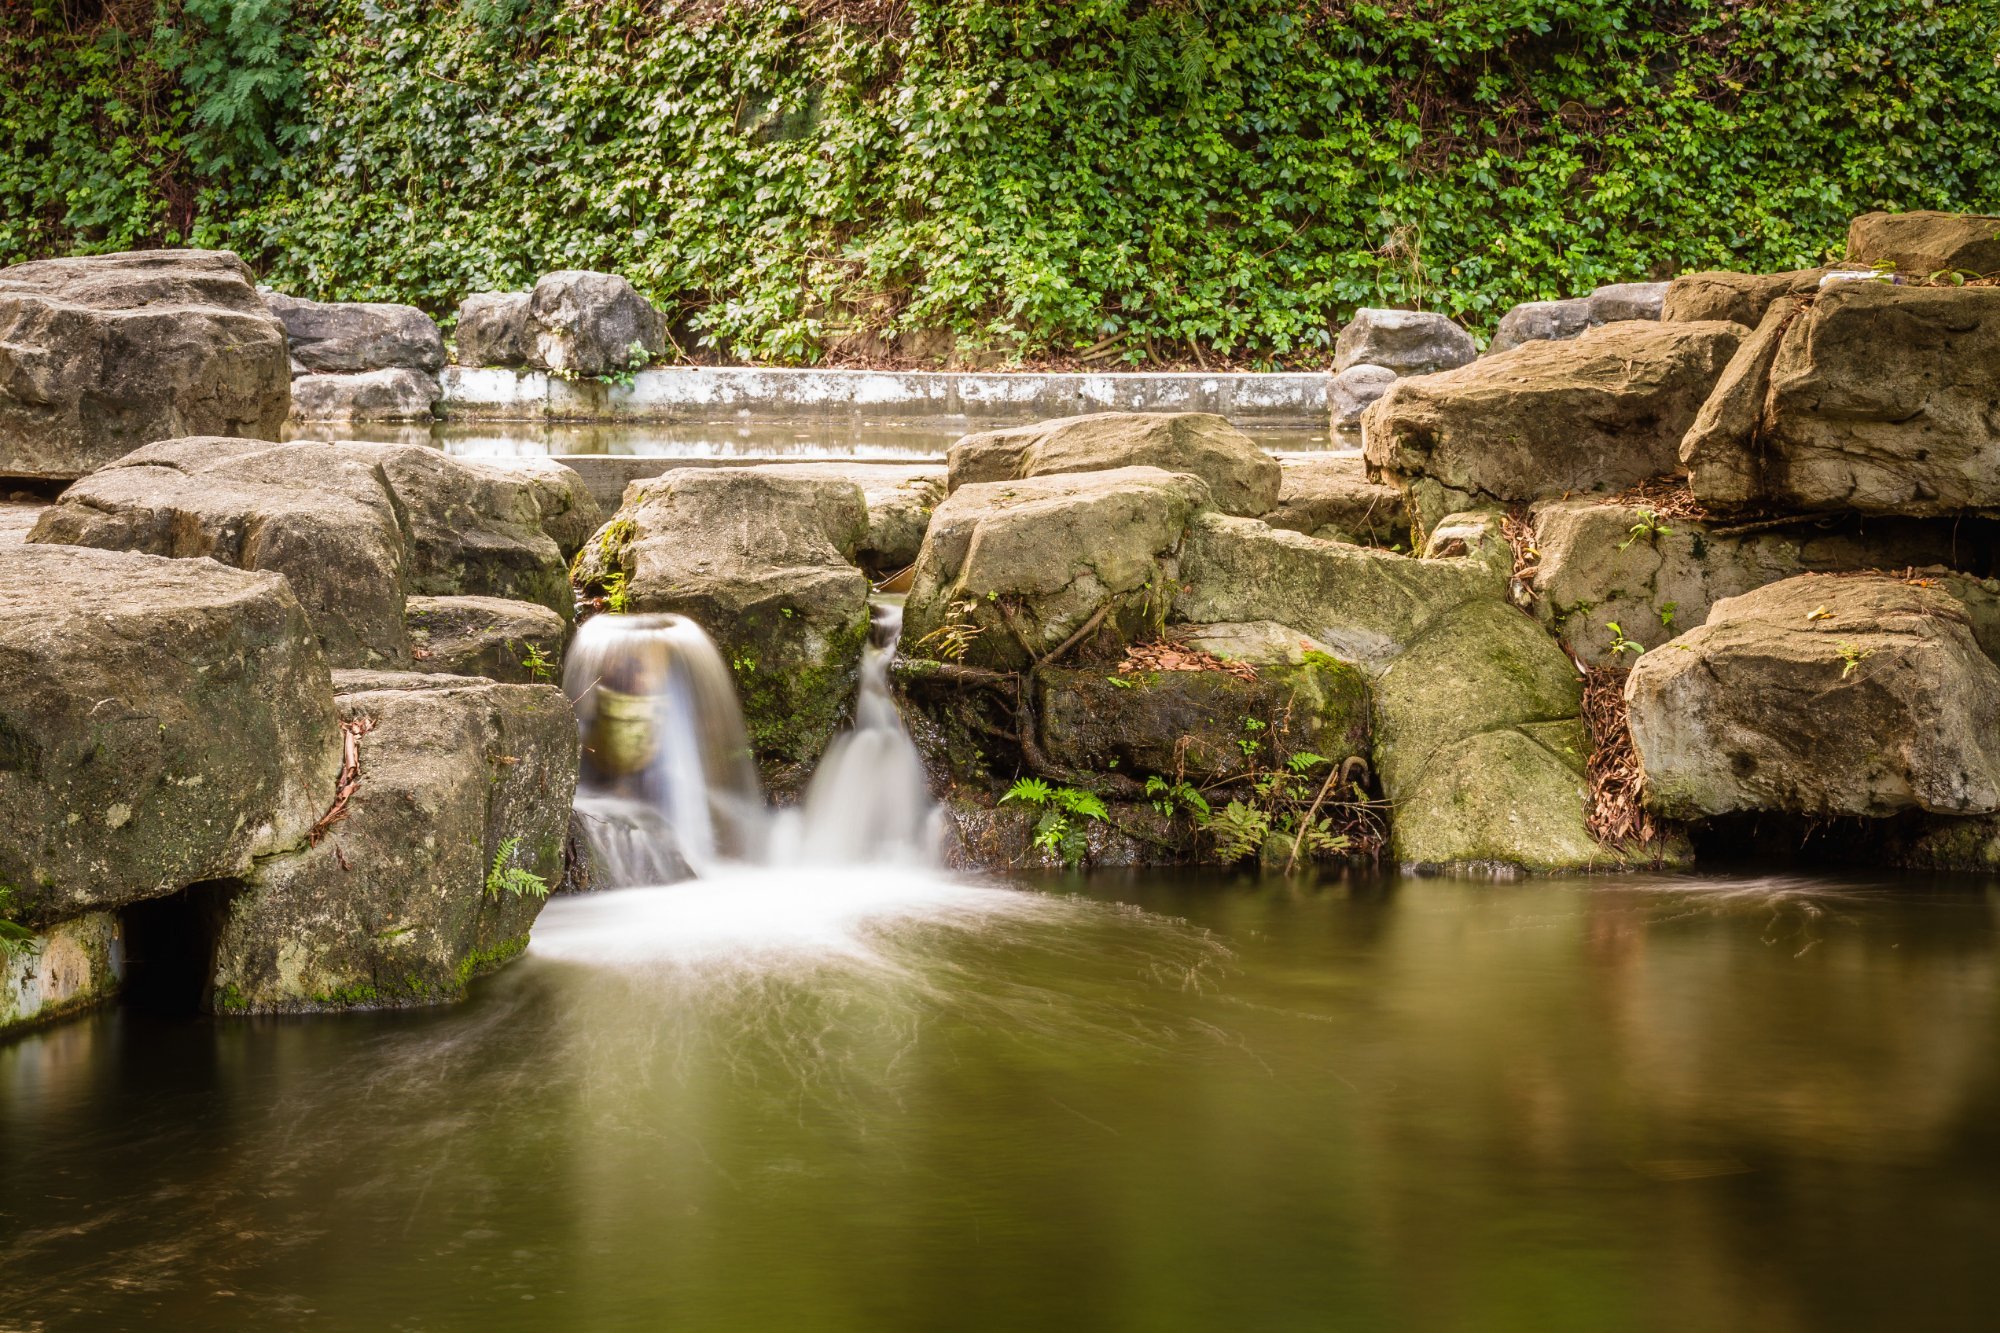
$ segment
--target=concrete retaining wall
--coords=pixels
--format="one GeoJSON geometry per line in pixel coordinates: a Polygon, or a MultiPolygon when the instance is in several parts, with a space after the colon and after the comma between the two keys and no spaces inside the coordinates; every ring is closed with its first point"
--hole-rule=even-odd
{"type": "Polygon", "coordinates": [[[887,418],[962,417],[975,424],[1009,424],[1105,410],[1216,412],[1239,424],[1321,427],[1327,421],[1329,376],[1322,373],[1081,373],[893,372],[840,370],[674,367],[639,372],[629,388],[592,381],[567,381],[539,371],[450,367],[443,374],[443,409],[449,419],[471,421],[574,420],[675,421],[747,414],[791,417],[868,416],[887,418]]]}

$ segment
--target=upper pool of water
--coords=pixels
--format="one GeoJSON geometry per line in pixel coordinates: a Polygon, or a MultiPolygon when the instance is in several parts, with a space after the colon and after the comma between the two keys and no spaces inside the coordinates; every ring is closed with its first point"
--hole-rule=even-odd
{"type": "Polygon", "coordinates": [[[990,886],[895,872],[785,873],[553,902],[528,955],[456,1010],[301,1020],[185,1021],[107,1012],[0,1047],[0,1327],[16,1329],[1084,1329],[1822,1330],[1986,1327],[2000,1296],[1992,1255],[2000,1236],[2000,891],[1985,884],[1668,877],[1496,885],[1396,878],[1305,885],[1160,875],[1033,887],[990,886]]]}

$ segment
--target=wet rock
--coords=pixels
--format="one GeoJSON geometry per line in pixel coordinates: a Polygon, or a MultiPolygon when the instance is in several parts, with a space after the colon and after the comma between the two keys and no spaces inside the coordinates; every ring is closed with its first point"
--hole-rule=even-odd
{"type": "Polygon", "coordinates": [[[556,687],[417,676],[415,689],[378,675],[337,701],[343,720],[369,719],[374,728],[360,738],[360,780],[344,815],[316,845],[261,861],[229,902],[217,945],[210,1008],[220,1013],[263,1013],[431,1005],[462,998],[468,982],[521,954],[548,889],[564,875],[564,844],[577,769],[576,727],[567,701],[556,687]]]}
{"type": "Polygon", "coordinates": [[[1328,391],[1332,426],[1335,431],[1358,431],[1366,408],[1385,394],[1398,377],[1396,372],[1385,367],[1367,364],[1356,364],[1336,373],[1330,381],[1328,391]]]}
{"type": "Polygon", "coordinates": [[[665,319],[622,276],[582,270],[565,270],[544,275],[532,290],[528,310],[533,339],[532,365],[581,376],[603,376],[631,369],[661,355],[666,349],[665,319]]]}
{"type": "MultiPolygon", "coordinates": [[[[1163,623],[1190,522],[1207,503],[1207,491],[1200,479],[1147,466],[962,485],[936,510],[921,551],[906,609],[904,653],[1005,670],[1019,669],[1053,650],[1104,613],[1088,645],[1107,649],[1145,637],[1163,623]]],[[[1254,520],[1228,520],[1268,531],[1254,520]]]]}
{"type": "Polygon", "coordinates": [[[1336,541],[1387,547],[1410,540],[1408,512],[1399,488],[1369,480],[1362,457],[1351,454],[1326,454],[1282,459],[1279,505],[1261,517],[1269,526],[1336,541]]]}
{"type": "Polygon", "coordinates": [[[285,579],[196,560],[27,544],[0,548],[0,748],[0,883],[12,887],[13,912],[33,924],[161,896],[193,882],[241,876],[262,856],[300,843],[332,797],[340,750],[326,662],[285,579]]]}
{"type": "Polygon", "coordinates": [[[290,376],[283,326],[263,304],[242,261],[226,252],[168,250],[35,261],[0,270],[0,475],[65,479],[84,475],[152,440],[190,434],[274,435],[282,428],[290,407],[290,376]]]}
{"type": "Polygon", "coordinates": [[[433,378],[445,365],[445,348],[437,326],[422,310],[403,304],[348,302],[319,302],[266,291],[262,296],[267,307],[284,323],[292,363],[302,372],[339,374],[404,368],[433,378]]]}
{"type": "Polygon", "coordinates": [[[306,374],[292,381],[292,418],[296,421],[430,421],[442,393],[436,378],[416,370],[394,368],[347,374],[306,374]]]}
{"type": "Polygon", "coordinates": [[[1498,354],[1528,342],[1569,340],[1578,336],[1591,326],[1591,310],[1590,297],[1527,302],[1512,307],[1501,319],[1488,349],[1488,355],[1498,354]]]}
{"type": "Polygon", "coordinates": [[[1941,589],[1879,576],[1802,575],[1715,604],[1704,625],[1639,658],[1626,685],[1631,730],[1654,809],[1673,817],[1695,818],[1741,811],[1777,811],[1795,814],[1881,816],[1908,809],[1957,814],[1988,813],[2000,807],[2000,669],[1979,649],[1964,605],[1941,589]]]}
{"type": "Polygon", "coordinates": [[[1335,368],[1338,372],[1362,364],[1384,367],[1400,375],[1421,375],[1466,365],[1477,356],[1477,347],[1470,334],[1446,316],[1432,312],[1362,308],[1340,332],[1336,340],[1335,368]]]}
{"type": "Polygon", "coordinates": [[[535,337],[530,314],[531,292],[486,292],[469,295],[459,305],[454,335],[453,362],[462,366],[527,366],[535,356],[535,337]]]}
{"type": "Polygon", "coordinates": [[[476,676],[509,683],[556,682],[569,625],[556,612],[537,604],[493,597],[410,597],[404,608],[413,654],[418,670],[457,676],[476,676]]]}
{"type": "Polygon", "coordinates": [[[933,465],[900,467],[832,462],[782,465],[783,470],[802,476],[849,480],[861,488],[867,509],[867,529],[857,548],[857,557],[866,568],[883,575],[905,569],[915,562],[932,514],[947,494],[947,469],[933,465]]]}
{"type": "Polygon", "coordinates": [[[1656,321],[1662,318],[1664,300],[1670,284],[1665,282],[1637,282],[1604,285],[1595,289],[1587,299],[1588,323],[1597,326],[1633,320],[1656,321]]]}
{"type": "Polygon", "coordinates": [[[115,996],[123,978],[123,952],[117,916],[109,913],[93,913],[55,924],[11,949],[0,948],[0,1037],[99,1004],[115,996]]]}
{"type": "Polygon", "coordinates": [[[1939,272],[1966,272],[1988,276],[2000,271],[2000,216],[1921,211],[1897,214],[1874,212],[1857,217],[1850,222],[1846,259],[1851,263],[1888,266],[1902,273],[1924,278],[1939,272]]]}
{"type": "Polygon", "coordinates": [[[1208,413],[1132,413],[1114,412],[1059,419],[1027,427],[969,435],[954,444],[948,454],[950,490],[969,483],[1003,481],[1140,466],[1196,476],[1207,486],[1213,505],[1224,512],[1255,517],[1277,504],[1281,476],[1277,461],[1220,416],[1208,413]]]}
{"type": "Polygon", "coordinates": [[[1771,274],[1750,274],[1720,271],[1700,272],[1678,276],[1668,286],[1661,317],[1668,322],[1730,321],[1755,330],[1774,301],[1783,296],[1817,291],[1824,268],[1771,274]]]}
{"type": "Polygon", "coordinates": [[[1571,493],[1615,491],[1678,468],[1681,439],[1745,332],[1740,326],[1722,323],[1659,323],[1634,321],[1594,328],[1572,342],[1532,342],[1453,371],[1401,381],[1368,411],[1364,447],[1369,464],[1408,489],[1419,526],[1444,513],[1490,501],[1521,502],[1571,493]]]}
{"type": "Polygon", "coordinates": [[[1784,297],[1773,303],[1756,332],[1738,351],[1685,436],[1679,452],[1698,500],[1717,508],[1760,507],[1792,512],[1846,511],[1906,515],[1940,515],[2000,507],[2000,422],[1992,407],[2000,393],[2000,289],[1900,286],[1877,282],[1848,282],[1829,287],[1811,299],[1784,297]]]}
{"type": "Polygon", "coordinates": [[[869,526],[861,487],[843,478],[802,475],[785,466],[672,470],[629,487],[623,507],[584,551],[578,563],[579,582],[602,588],[622,577],[630,610],[684,614],[706,629],[732,666],[753,747],[767,767],[767,777],[787,786],[801,766],[818,758],[852,699],[868,623],[868,579],[852,562],[869,526]]]}

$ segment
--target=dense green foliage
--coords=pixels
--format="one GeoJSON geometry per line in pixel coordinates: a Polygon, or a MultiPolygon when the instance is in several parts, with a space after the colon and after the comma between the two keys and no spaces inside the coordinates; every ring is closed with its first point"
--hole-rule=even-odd
{"type": "Polygon", "coordinates": [[[1999,0],[1384,0],[856,0],[639,3],[634,0],[0,0],[0,259],[188,240],[237,249],[282,287],[323,298],[406,298],[444,315],[471,289],[519,287],[556,266],[620,270],[677,317],[680,335],[759,359],[816,358],[851,330],[953,329],[969,341],[1031,355],[1068,352],[1120,334],[1123,356],[1186,357],[1195,347],[1261,359],[1320,360],[1338,319],[1360,304],[1422,304],[1487,328],[1510,303],[1693,267],[1793,268],[1837,252],[1849,215],[1877,207],[1990,207],[2000,200],[1999,0]]]}

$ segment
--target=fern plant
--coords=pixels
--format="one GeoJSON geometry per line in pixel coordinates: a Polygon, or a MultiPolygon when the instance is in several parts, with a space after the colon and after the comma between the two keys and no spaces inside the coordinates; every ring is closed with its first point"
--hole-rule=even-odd
{"type": "Polygon", "coordinates": [[[1056,857],[1068,868],[1079,864],[1088,850],[1087,829],[1088,822],[1103,822],[1109,819],[1108,809],[1096,794],[1072,787],[1053,785],[1037,778],[1024,778],[1016,781],[1002,798],[1002,802],[1019,802],[1041,812],[1034,830],[1033,844],[1038,850],[1056,857]]]}
{"type": "Polygon", "coordinates": [[[485,883],[487,898],[498,901],[504,894],[544,899],[550,894],[550,886],[543,878],[526,869],[510,864],[519,846],[520,838],[515,837],[504,840],[497,850],[485,883]]]}

